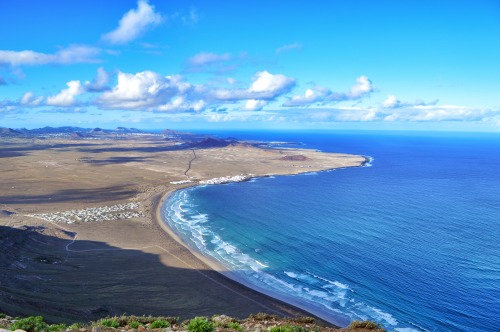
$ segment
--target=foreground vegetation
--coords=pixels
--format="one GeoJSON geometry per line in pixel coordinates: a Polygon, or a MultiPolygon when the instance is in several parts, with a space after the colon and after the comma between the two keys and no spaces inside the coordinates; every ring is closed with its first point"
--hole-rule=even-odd
{"type": "Polygon", "coordinates": [[[223,315],[215,315],[211,317],[197,317],[182,322],[176,317],[130,316],[120,316],[103,318],[97,321],[86,323],[76,323],[71,325],[50,323],[45,322],[42,316],[32,316],[24,318],[15,318],[0,313],[0,332],[20,330],[28,332],[100,332],[123,331],[137,332],[158,331],[216,332],[246,331],[265,332],[313,332],[348,331],[363,331],[384,332],[385,330],[381,325],[371,321],[353,321],[347,328],[337,329],[316,324],[315,319],[310,317],[283,318],[263,313],[252,315],[246,319],[241,320],[223,315]]]}

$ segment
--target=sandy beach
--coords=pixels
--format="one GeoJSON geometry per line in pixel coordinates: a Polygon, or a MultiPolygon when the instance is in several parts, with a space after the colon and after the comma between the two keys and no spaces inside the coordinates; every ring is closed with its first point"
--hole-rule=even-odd
{"type": "Polygon", "coordinates": [[[5,249],[0,255],[0,310],[13,315],[43,314],[48,319],[68,322],[94,319],[123,313],[141,315],[167,315],[185,318],[201,315],[225,314],[243,318],[253,313],[262,312],[293,316],[309,314],[290,305],[252,290],[222,275],[223,268],[184,245],[162,221],[160,211],[161,203],[173,191],[215,178],[240,176],[251,177],[299,173],[362,165],[365,157],[304,150],[271,150],[240,144],[217,148],[199,148],[194,151],[154,137],[142,137],[129,140],[84,140],[56,139],[36,140],[6,139],[0,147],[0,245],[5,249]]]}

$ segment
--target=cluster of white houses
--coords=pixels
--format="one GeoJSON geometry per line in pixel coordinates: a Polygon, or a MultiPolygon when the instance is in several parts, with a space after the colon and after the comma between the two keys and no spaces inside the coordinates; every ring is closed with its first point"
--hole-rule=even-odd
{"type": "Polygon", "coordinates": [[[237,175],[235,176],[230,176],[222,177],[199,181],[199,183],[203,185],[212,184],[221,184],[235,182],[240,182],[248,180],[252,176],[242,175],[237,175]]]}
{"type": "Polygon", "coordinates": [[[62,212],[58,212],[42,214],[30,214],[28,216],[37,218],[52,222],[69,224],[77,222],[96,222],[109,220],[130,219],[130,218],[143,217],[144,215],[141,211],[135,211],[141,207],[140,203],[136,202],[120,204],[109,206],[89,208],[80,210],[71,210],[62,212]]]}

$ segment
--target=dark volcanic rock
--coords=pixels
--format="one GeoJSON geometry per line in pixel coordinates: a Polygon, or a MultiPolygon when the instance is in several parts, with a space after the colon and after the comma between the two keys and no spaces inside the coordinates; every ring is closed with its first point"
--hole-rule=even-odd
{"type": "Polygon", "coordinates": [[[24,135],[20,132],[16,130],[9,128],[0,128],[0,136],[5,137],[14,137],[21,136],[24,135]]]}
{"type": "Polygon", "coordinates": [[[15,214],[15,212],[13,212],[6,210],[0,210],[0,216],[10,216],[15,214]]]}
{"type": "Polygon", "coordinates": [[[188,144],[192,147],[203,148],[208,148],[225,147],[235,142],[231,141],[228,141],[220,139],[210,138],[210,137],[198,142],[192,142],[188,144]]]}
{"type": "Polygon", "coordinates": [[[308,159],[306,156],[300,155],[291,155],[289,156],[285,156],[281,158],[281,160],[294,161],[304,161],[308,159]]]}
{"type": "Polygon", "coordinates": [[[87,135],[83,133],[80,132],[76,132],[72,134],[71,137],[75,139],[82,138],[88,137],[87,136],[87,135]]]}
{"type": "Polygon", "coordinates": [[[95,128],[91,130],[90,133],[95,133],[93,134],[98,133],[102,133],[104,132],[103,129],[99,128],[95,128]]]}

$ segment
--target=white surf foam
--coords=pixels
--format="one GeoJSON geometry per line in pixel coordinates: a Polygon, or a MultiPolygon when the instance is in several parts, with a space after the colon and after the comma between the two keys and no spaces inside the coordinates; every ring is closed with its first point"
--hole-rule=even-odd
{"type": "Polygon", "coordinates": [[[266,290],[273,294],[281,294],[287,298],[294,297],[300,303],[304,303],[305,307],[313,307],[332,315],[332,313],[347,315],[351,320],[358,319],[370,319],[395,327],[399,324],[392,315],[372,306],[366,304],[358,299],[353,288],[345,283],[337,280],[333,280],[305,271],[299,271],[289,270],[278,273],[269,269],[271,264],[256,259],[241,250],[235,245],[226,241],[210,227],[209,216],[198,212],[189,195],[190,188],[176,193],[167,203],[164,213],[170,226],[185,238],[204,254],[214,258],[248,282],[261,289],[266,290]]]}
{"type": "Polygon", "coordinates": [[[366,156],[367,159],[368,157],[368,161],[366,163],[365,162],[363,166],[365,167],[369,167],[373,166],[372,162],[374,161],[374,158],[370,156],[366,156]]]}

